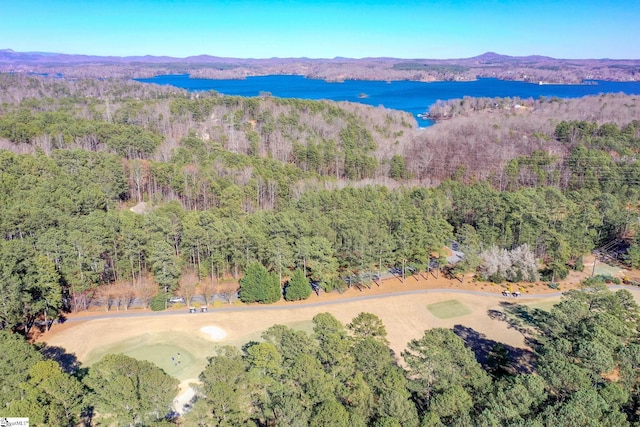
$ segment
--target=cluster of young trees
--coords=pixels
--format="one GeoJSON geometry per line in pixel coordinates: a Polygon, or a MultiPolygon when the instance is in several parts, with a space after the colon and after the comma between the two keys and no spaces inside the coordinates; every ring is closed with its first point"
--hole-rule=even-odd
{"type": "Polygon", "coordinates": [[[523,281],[534,282],[539,278],[537,263],[534,255],[527,244],[515,248],[510,251],[493,246],[481,254],[482,259],[481,270],[481,277],[488,280],[499,283],[505,280],[512,282],[519,282],[523,281]]]}
{"type": "Polygon", "coordinates": [[[303,269],[295,269],[290,275],[291,277],[283,284],[282,277],[275,272],[270,272],[260,262],[253,262],[247,267],[243,277],[239,282],[239,297],[242,302],[250,303],[254,302],[265,303],[273,303],[279,301],[283,295],[286,301],[294,301],[307,299],[311,295],[312,289],[309,279],[303,269]]]}
{"type": "Polygon", "coordinates": [[[630,426],[639,423],[637,390],[640,364],[639,337],[640,308],[627,290],[609,291],[600,281],[591,279],[579,290],[567,292],[561,302],[548,311],[516,305],[504,306],[504,320],[518,326],[532,343],[533,354],[522,356],[500,343],[478,338],[472,328],[426,330],[423,336],[410,342],[400,356],[389,348],[384,325],[376,315],[362,312],[345,326],[327,312],[313,317],[313,334],[276,324],[264,332],[261,339],[239,347],[217,347],[196,385],[195,401],[180,420],[171,414],[171,402],[177,391],[177,381],[150,363],[120,355],[108,355],[88,368],[67,370],[46,355],[61,355],[46,348],[38,350],[16,334],[0,331],[0,389],[4,398],[2,413],[8,416],[27,416],[38,425],[116,424],[121,425],[171,425],[175,422],[201,426],[271,425],[280,426],[406,426],[587,425],[630,426]]]}

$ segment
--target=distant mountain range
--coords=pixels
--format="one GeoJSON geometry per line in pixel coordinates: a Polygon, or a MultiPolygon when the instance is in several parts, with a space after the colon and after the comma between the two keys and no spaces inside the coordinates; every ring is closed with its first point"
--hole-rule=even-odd
{"type": "Polygon", "coordinates": [[[298,58],[235,58],[212,56],[206,54],[181,58],[177,57],[148,55],[140,56],[103,56],[46,52],[17,52],[11,49],[0,49],[0,62],[25,63],[62,63],[67,64],[90,63],[147,63],[151,64],[166,63],[265,63],[300,62],[318,62],[322,63],[334,61],[339,62],[355,62],[380,61],[384,62],[413,61],[448,64],[491,63],[538,62],[607,62],[640,64],[640,60],[583,59],[577,60],[558,59],[542,55],[514,56],[504,55],[493,52],[487,52],[477,56],[468,58],[446,59],[414,59],[385,57],[349,58],[342,57],[328,58],[308,58],[304,57],[298,58]]]}
{"type": "Polygon", "coordinates": [[[470,58],[450,59],[361,58],[357,59],[339,57],[330,59],[296,58],[231,58],[202,55],[179,58],[164,56],[102,56],[39,52],[16,52],[10,49],[1,49],[0,54],[0,72],[20,72],[63,75],[70,78],[87,77],[114,77],[118,78],[147,77],[158,74],[177,73],[188,73],[195,77],[212,78],[243,78],[254,75],[281,74],[294,74],[334,81],[349,79],[384,80],[417,80],[422,81],[445,80],[468,80],[480,77],[493,77],[503,79],[563,83],[578,83],[586,79],[613,80],[640,80],[640,59],[558,59],[540,55],[520,56],[511,56],[490,52],[470,58]]]}

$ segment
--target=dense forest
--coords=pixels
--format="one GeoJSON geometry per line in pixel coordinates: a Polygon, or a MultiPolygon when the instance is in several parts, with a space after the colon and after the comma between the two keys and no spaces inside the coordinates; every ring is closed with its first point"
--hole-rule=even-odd
{"type": "MultiPolygon", "coordinates": [[[[353,104],[289,99],[232,97],[112,80],[67,80],[9,74],[0,76],[0,323],[1,334],[0,387],[10,414],[29,413],[36,424],[65,425],[112,414],[122,426],[163,423],[171,399],[176,381],[154,366],[115,354],[86,369],[60,366],[17,336],[48,325],[63,312],[87,309],[91,304],[128,309],[135,301],[162,310],[171,294],[231,297],[240,287],[240,300],[266,303],[307,298],[311,289],[337,293],[348,286],[368,287],[375,273],[400,266],[414,274],[434,269],[461,279],[470,272],[480,281],[559,281],[572,269],[583,269],[582,256],[614,241],[626,248],[620,259],[632,267],[640,266],[640,240],[638,236],[640,123],[635,96],[605,95],[575,100],[465,99],[436,104],[430,112],[440,123],[421,130],[407,113],[353,104]],[[455,244],[465,255],[461,262],[448,266],[446,247],[455,244]],[[120,378],[125,365],[134,377],[120,378]]],[[[313,336],[277,326],[241,349],[221,348],[202,374],[198,400],[189,416],[191,425],[571,425],[624,425],[637,423],[638,309],[627,292],[610,293],[590,281],[585,292],[571,292],[550,314],[513,307],[509,321],[528,322],[536,358],[535,367],[508,358],[498,344],[483,356],[475,355],[453,331],[431,330],[420,340],[409,343],[402,362],[387,348],[383,324],[365,313],[345,327],[329,315],[316,316],[313,336]]]]}
{"type": "Polygon", "coordinates": [[[149,362],[137,360],[121,354],[108,355],[88,368],[56,361],[68,359],[60,348],[37,348],[13,334],[0,330],[0,388],[3,398],[2,416],[28,416],[32,424],[56,426],[91,425],[136,425],[249,426],[469,426],[638,426],[639,308],[628,290],[608,291],[602,282],[590,280],[580,289],[567,292],[562,301],[548,312],[514,304],[504,305],[504,319],[525,331],[533,351],[513,352],[505,345],[482,338],[473,329],[461,326],[453,330],[438,328],[427,330],[421,338],[410,341],[402,355],[393,354],[388,346],[385,327],[377,316],[363,311],[345,326],[327,312],[314,316],[312,334],[276,324],[265,331],[260,342],[250,342],[241,347],[218,347],[201,374],[192,410],[179,418],[169,410],[179,382],[149,362]]]}
{"type": "Polygon", "coordinates": [[[434,112],[448,110],[450,119],[421,131],[406,113],[358,105],[289,99],[229,97],[119,81],[67,81],[2,74],[0,174],[0,254],[4,302],[0,309],[0,327],[28,332],[38,319],[52,320],[60,311],[86,309],[90,303],[128,307],[137,298],[145,305],[165,300],[171,292],[210,295],[227,292],[227,278],[238,279],[253,262],[278,276],[279,287],[300,268],[306,281],[328,292],[353,284],[342,279],[355,276],[355,284],[365,286],[372,273],[403,264],[415,272],[446,266],[444,248],[456,240],[466,257],[448,272],[455,276],[470,272],[488,280],[562,279],[571,268],[582,268],[582,255],[619,238],[631,245],[625,260],[635,267],[640,261],[634,230],[638,222],[638,199],[640,130],[634,96],[610,95],[574,100],[460,100],[434,106],[434,112]],[[599,112],[594,122],[583,119],[599,112]]]}

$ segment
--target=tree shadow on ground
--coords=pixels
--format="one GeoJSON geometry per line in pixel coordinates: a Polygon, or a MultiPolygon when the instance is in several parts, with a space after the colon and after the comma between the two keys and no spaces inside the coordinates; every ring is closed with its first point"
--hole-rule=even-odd
{"type": "Polygon", "coordinates": [[[497,344],[501,344],[507,349],[509,362],[508,367],[508,371],[520,373],[531,373],[535,371],[535,355],[531,350],[527,349],[513,347],[487,338],[484,334],[480,333],[472,328],[461,325],[455,325],[453,329],[454,333],[463,340],[468,347],[474,352],[476,359],[486,370],[490,370],[489,361],[489,355],[497,344]]]}
{"type": "Polygon", "coordinates": [[[519,320],[523,325],[533,327],[538,327],[545,319],[547,312],[541,309],[529,307],[530,306],[505,301],[501,301],[500,305],[508,316],[509,317],[519,320]]]}
{"type": "Polygon", "coordinates": [[[525,338],[525,343],[530,346],[535,348],[539,343],[537,339],[538,330],[544,323],[548,315],[546,311],[536,308],[532,308],[528,306],[511,302],[502,301],[500,304],[504,311],[494,310],[489,310],[488,314],[490,318],[501,320],[507,322],[508,326],[520,332],[525,338]]]}
{"type": "Polygon", "coordinates": [[[47,359],[52,360],[58,363],[64,372],[71,374],[75,373],[79,369],[81,364],[77,358],[74,354],[67,353],[65,349],[61,347],[55,346],[50,346],[46,345],[40,349],[40,353],[47,359]]]}
{"type": "MultiPolygon", "coordinates": [[[[515,329],[523,335],[525,344],[533,350],[540,345],[537,339],[538,330],[544,323],[548,313],[543,310],[512,302],[504,301],[500,303],[501,310],[489,309],[487,315],[493,320],[506,322],[509,328],[515,329]]],[[[456,324],[454,331],[474,352],[478,361],[487,369],[489,368],[489,356],[498,342],[486,338],[486,336],[468,327],[456,324]]],[[[500,343],[507,349],[510,371],[521,373],[530,373],[535,371],[535,355],[532,350],[517,348],[500,343]]]]}

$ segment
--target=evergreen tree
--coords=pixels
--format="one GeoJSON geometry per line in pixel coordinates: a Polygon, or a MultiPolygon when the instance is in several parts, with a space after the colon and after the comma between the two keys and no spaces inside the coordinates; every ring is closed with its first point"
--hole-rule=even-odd
{"type": "Polygon", "coordinates": [[[302,270],[296,269],[287,283],[284,290],[284,296],[287,301],[305,300],[308,299],[312,291],[310,286],[309,281],[302,270]]]}
{"type": "Polygon", "coordinates": [[[20,384],[27,381],[30,367],[43,360],[42,356],[33,346],[26,342],[22,336],[6,331],[0,331],[0,394],[3,398],[2,404],[7,405],[14,400],[18,400],[21,395],[21,389],[20,384]]]}
{"type": "Polygon", "coordinates": [[[178,381],[150,362],[138,360],[122,354],[109,354],[90,367],[84,382],[91,391],[90,400],[95,403],[97,411],[103,416],[116,422],[131,425],[137,425],[162,420],[171,411],[171,404],[177,393],[178,381]]]}
{"type": "Polygon", "coordinates": [[[31,423],[50,426],[76,426],[80,420],[81,414],[86,405],[84,397],[87,391],[80,381],[64,372],[56,362],[48,360],[38,362],[31,366],[28,372],[29,379],[21,384],[22,398],[14,401],[3,414],[18,417],[28,417],[31,423]]]}
{"type": "Polygon", "coordinates": [[[214,356],[210,358],[207,366],[200,376],[201,385],[196,386],[196,394],[197,400],[192,410],[187,413],[185,420],[193,425],[204,426],[235,426],[246,425],[251,416],[253,389],[247,370],[247,363],[243,360],[239,351],[234,347],[227,346],[219,348],[214,356]]]}
{"type": "Polygon", "coordinates": [[[240,281],[240,298],[242,302],[249,303],[255,302],[264,303],[273,303],[277,301],[281,298],[281,288],[276,274],[268,271],[263,265],[257,262],[253,262],[246,268],[245,275],[240,281]]]}

